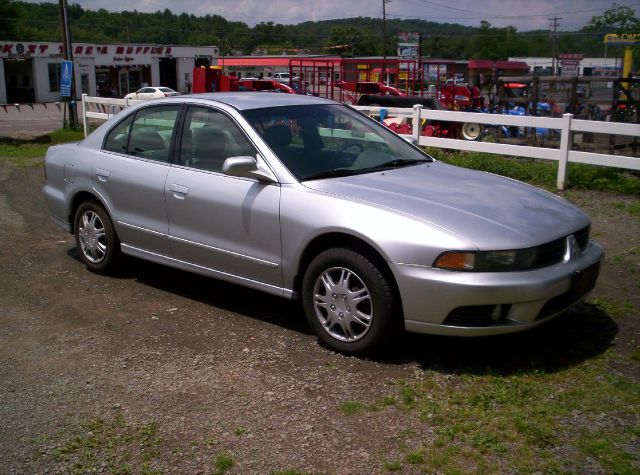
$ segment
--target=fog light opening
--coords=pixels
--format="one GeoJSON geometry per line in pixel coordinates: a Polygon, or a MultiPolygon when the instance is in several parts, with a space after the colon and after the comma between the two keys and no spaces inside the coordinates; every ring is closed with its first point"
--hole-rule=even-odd
{"type": "Polygon", "coordinates": [[[503,309],[503,305],[496,305],[493,310],[491,314],[491,320],[494,322],[498,322],[503,319],[504,315],[503,309]]]}

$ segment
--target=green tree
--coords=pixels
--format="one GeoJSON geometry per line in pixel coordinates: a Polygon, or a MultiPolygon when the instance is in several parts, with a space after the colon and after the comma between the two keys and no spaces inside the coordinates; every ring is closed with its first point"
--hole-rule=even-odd
{"type": "Polygon", "coordinates": [[[635,15],[635,11],[626,6],[620,5],[614,3],[611,8],[607,10],[600,16],[593,16],[587,27],[594,30],[600,30],[610,31],[621,35],[640,34],[640,20],[635,15]]]}
{"type": "Polygon", "coordinates": [[[341,56],[361,56],[376,55],[381,53],[381,42],[377,42],[372,34],[367,31],[348,26],[336,26],[331,29],[329,37],[326,43],[327,48],[334,51],[338,51],[341,56]]]}
{"type": "Polygon", "coordinates": [[[20,4],[17,3],[10,0],[0,0],[0,31],[5,39],[11,40],[18,39],[20,23],[24,18],[24,12],[20,4]]]}

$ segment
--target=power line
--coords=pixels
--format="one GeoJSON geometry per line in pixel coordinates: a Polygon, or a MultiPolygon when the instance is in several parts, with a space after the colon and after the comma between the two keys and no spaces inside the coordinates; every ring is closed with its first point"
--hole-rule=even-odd
{"type": "MultiPolygon", "coordinates": [[[[494,15],[487,12],[486,13],[478,12],[472,12],[483,16],[451,17],[445,17],[432,15],[428,17],[422,17],[413,15],[387,14],[389,16],[408,19],[417,19],[433,21],[436,19],[441,20],[460,20],[481,19],[485,19],[489,18],[494,19],[508,19],[535,18],[544,17],[551,14],[557,15],[560,14],[566,14],[568,15],[580,13],[591,13],[598,12],[603,13],[607,8],[597,8],[593,9],[575,10],[550,13],[546,13],[510,15],[494,15]]],[[[627,6],[640,5],[640,2],[636,2],[627,6]]]]}

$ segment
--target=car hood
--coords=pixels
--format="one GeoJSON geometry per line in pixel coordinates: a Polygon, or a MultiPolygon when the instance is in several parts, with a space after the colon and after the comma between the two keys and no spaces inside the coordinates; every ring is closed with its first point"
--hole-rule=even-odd
{"type": "Polygon", "coordinates": [[[526,184],[492,174],[461,168],[437,162],[347,177],[310,181],[303,183],[308,187],[317,191],[363,202],[376,207],[390,209],[445,229],[459,237],[471,242],[480,249],[508,249],[532,247],[569,234],[590,224],[590,220],[583,212],[560,197],[526,184]]]}

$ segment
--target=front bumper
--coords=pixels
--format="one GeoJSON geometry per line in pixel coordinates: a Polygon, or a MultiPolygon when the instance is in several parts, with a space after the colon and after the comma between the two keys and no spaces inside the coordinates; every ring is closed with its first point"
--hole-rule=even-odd
{"type": "Polygon", "coordinates": [[[603,248],[595,241],[591,240],[584,251],[570,260],[552,266],[528,271],[484,273],[449,271],[430,267],[390,263],[399,288],[403,307],[406,330],[411,332],[457,336],[474,336],[495,335],[520,331],[539,325],[562,313],[583,299],[594,284],[598,265],[604,254],[603,248]],[[465,323],[448,324],[452,319],[448,317],[461,308],[483,309],[499,305],[497,314],[502,308],[503,314],[486,323],[473,321],[473,315],[465,323]],[[586,274],[591,282],[578,282],[586,274]]]}

